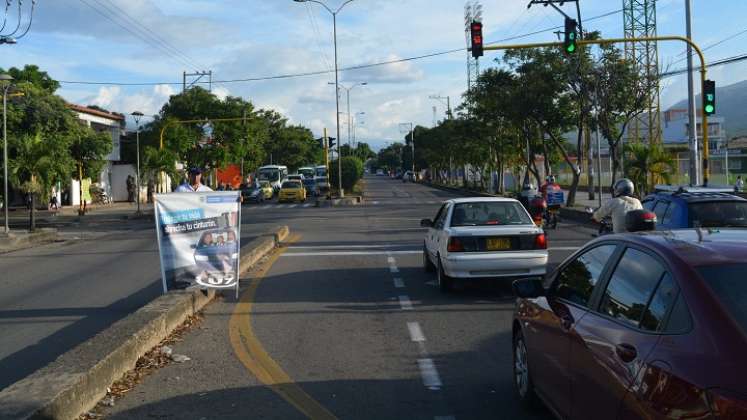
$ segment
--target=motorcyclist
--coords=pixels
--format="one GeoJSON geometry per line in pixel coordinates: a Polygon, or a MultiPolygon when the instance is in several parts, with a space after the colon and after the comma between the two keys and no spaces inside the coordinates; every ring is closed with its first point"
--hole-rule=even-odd
{"type": "Polygon", "coordinates": [[[530,200],[538,195],[538,191],[536,187],[530,182],[524,183],[521,191],[519,195],[519,200],[529,211],[529,206],[530,200]]]}
{"type": "Polygon", "coordinates": [[[547,196],[549,192],[560,191],[560,185],[556,181],[556,177],[553,175],[549,175],[546,177],[546,181],[540,188],[540,192],[543,198],[547,200],[547,196]]]}
{"type": "Polygon", "coordinates": [[[640,201],[633,196],[634,192],[634,185],[627,177],[619,180],[614,184],[613,191],[613,197],[605,202],[599,209],[594,212],[592,217],[595,221],[600,222],[606,217],[611,216],[614,233],[622,233],[626,232],[625,219],[627,212],[634,210],[639,210],[643,208],[640,201]]]}

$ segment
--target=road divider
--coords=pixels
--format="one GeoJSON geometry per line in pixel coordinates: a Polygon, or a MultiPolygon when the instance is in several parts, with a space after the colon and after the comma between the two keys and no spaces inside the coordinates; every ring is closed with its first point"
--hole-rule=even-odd
{"type": "Polygon", "coordinates": [[[53,242],[59,239],[58,232],[56,228],[41,228],[33,232],[21,231],[12,231],[9,233],[0,233],[0,253],[13,251],[31,247],[42,244],[53,242]]]}
{"type": "MultiPolygon", "coordinates": [[[[138,359],[158,344],[189,317],[198,312],[215,297],[214,290],[187,289],[168,293],[160,297],[64,354],[50,364],[0,392],[0,419],[73,419],[93,408],[99,400],[105,396],[110,385],[134,367],[138,359]]],[[[245,272],[273,249],[290,234],[288,227],[283,226],[255,239],[241,249],[240,271],[245,272]]]]}

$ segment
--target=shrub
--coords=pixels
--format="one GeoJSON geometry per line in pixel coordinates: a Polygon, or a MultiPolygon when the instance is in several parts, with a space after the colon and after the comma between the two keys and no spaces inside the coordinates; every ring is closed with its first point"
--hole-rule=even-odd
{"type": "MultiPolygon", "coordinates": [[[[342,157],[342,185],[344,190],[351,190],[361,178],[363,176],[364,168],[364,164],[359,158],[351,156],[342,157]]],[[[339,185],[338,180],[338,165],[336,160],[330,163],[330,182],[332,187],[335,188],[339,185]]]]}

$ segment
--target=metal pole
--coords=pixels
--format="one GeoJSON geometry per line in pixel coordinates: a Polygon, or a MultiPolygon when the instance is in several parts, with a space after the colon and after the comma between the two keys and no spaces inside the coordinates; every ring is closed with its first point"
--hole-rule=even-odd
{"type": "MultiPolygon", "coordinates": [[[[697,135],[697,119],[695,99],[693,75],[693,69],[692,48],[688,43],[687,50],[687,73],[688,95],[688,117],[689,127],[688,131],[690,151],[690,170],[689,177],[691,186],[701,184],[701,177],[699,167],[699,145],[697,135]]],[[[686,35],[688,39],[692,40],[692,25],[691,12],[692,0],[685,0],[686,16],[686,35]]]]}
{"type": "Polygon", "coordinates": [[[338,67],[337,49],[336,26],[336,13],[333,11],[333,27],[334,49],[335,71],[336,102],[336,123],[337,143],[338,165],[338,189],[340,198],[344,198],[344,192],[342,186],[341,155],[340,127],[339,108],[339,90],[338,67]]]}
{"type": "Polygon", "coordinates": [[[7,142],[7,92],[10,85],[5,87],[3,94],[3,146],[4,178],[4,193],[3,197],[4,211],[4,233],[9,233],[9,213],[8,205],[9,207],[8,192],[8,155],[7,151],[8,147],[7,142]]]}
{"type": "Polygon", "coordinates": [[[599,207],[602,208],[602,179],[601,172],[602,174],[601,159],[601,145],[599,135],[599,131],[597,127],[596,134],[597,158],[598,183],[598,197],[599,207]]]}
{"type": "Polygon", "coordinates": [[[411,136],[412,156],[412,168],[413,176],[415,179],[415,154],[414,133],[414,126],[411,122],[411,136]]]}
{"type": "Polygon", "coordinates": [[[136,123],[137,127],[136,136],[137,169],[136,176],[136,190],[137,214],[140,214],[141,210],[140,205],[140,165],[139,142],[139,134],[140,130],[139,121],[139,117],[136,123]]]}
{"type": "Polygon", "coordinates": [[[728,156],[728,139],[726,140],[725,153],[725,167],[726,181],[726,185],[730,185],[729,176],[728,156]]]}
{"type": "Polygon", "coordinates": [[[351,136],[351,128],[352,130],[351,124],[350,103],[350,91],[354,86],[349,89],[346,90],[347,96],[347,105],[348,127],[348,144],[352,149],[351,136]]]}

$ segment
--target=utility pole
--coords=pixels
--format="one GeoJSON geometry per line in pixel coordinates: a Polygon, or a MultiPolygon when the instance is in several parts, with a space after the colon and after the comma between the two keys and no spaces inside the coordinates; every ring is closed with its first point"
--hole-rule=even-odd
{"type": "Polygon", "coordinates": [[[448,119],[452,119],[453,118],[450,103],[450,96],[433,95],[429,95],[429,99],[432,99],[440,101],[441,103],[446,105],[447,109],[446,114],[448,119]],[[443,101],[445,98],[446,102],[443,101]]]}
{"type": "MultiPolygon", "coordinates": [[[[690,150],[690,159],[689,182],[690,187],[701,183],[701,175],[699,169],[699,144],[697,134],[697,117],[695,99],[693,76],[693,53],[692,48],[688,43],[687,50],[687,73],[688,95],[688,130],[690,150]]],[[[686,18],[686,37],[692,41],[692,19],[691,14],[692,0],[685,0],[686,18]]],[[[704,130],[708,129],[704,126],[704,130]]]]}
{"type": "Polygon", "coordinates": [[[199,82],[203,77],[208,76],[208,84],[209,88],[208,91],[212,92],[212,70],[208,71],[198,71],[191,73],[183,72],[183,94],[189,88],[190,88],[195,84],[199,82]],[[187,84],[187,77],[195,77],[188,86],[187,84]]]}

